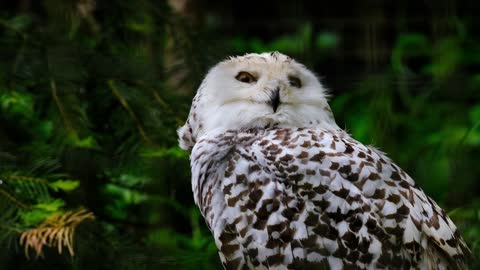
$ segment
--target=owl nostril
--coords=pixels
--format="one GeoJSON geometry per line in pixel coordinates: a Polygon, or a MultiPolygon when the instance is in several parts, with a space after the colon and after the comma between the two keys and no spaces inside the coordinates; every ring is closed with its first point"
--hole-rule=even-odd
{"type": "Polygon", "coordinates": [[[277,88],[271,92],[270,97],[269,105],[271,105],[273,109],[274,112],[276,112],[278,107],[280,104],[281,103],[280,98],[280,90],[277,86],[277,88]]]}

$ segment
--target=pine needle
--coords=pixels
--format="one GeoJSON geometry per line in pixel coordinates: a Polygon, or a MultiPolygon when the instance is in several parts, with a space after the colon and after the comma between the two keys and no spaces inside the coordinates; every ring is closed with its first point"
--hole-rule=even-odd
{"type": "Polygon", "coordinates": [[[29,207],[28,206],[22,202],[18,200],[13,196],[5,190],[4,190],[0,188],[0,196],[2,196],[4,197],[13,203],[19,208],[25,209],[29,207]]]}
{"type": "Polygon", "coordinates": [[[59,97],[57,91],[56,83],[55,80],[51,79],[50,78],[50,82],[51,92],[55,102],[58,108],[66,128],[69,132],[74,132],[74,130],[70,121],[65,111],[65,110],[64,106],[59,97]]]}
{"type": "Polygon", "coordinates": [[[117,88],[114,81],[112,80],[108,80],[107,83],[115,97],[117,98],[122,106],[128,113],[136,123],[137,128],[139,133],[146,143],[151,144],[153,143],[147,135],[139,119],[132,109],[130,107],[128,103],[125,98],[121,95],[119,90],[117,88]]]}

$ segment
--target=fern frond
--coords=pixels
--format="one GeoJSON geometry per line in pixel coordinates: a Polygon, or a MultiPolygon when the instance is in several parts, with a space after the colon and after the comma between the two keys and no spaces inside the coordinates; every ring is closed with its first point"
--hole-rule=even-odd
{"type": "Polygon", "coordinates": [[[19,244],[24,246],[26,257],[29,258],[29,251],[31,247],[37,256],[43,256],[43,249],[45,246],[50,247],[56,247],[59,254],[62,254],[63,248],[65,247],[71,256],[74,256],[74,247],[73,242],[75,230],[79,224],[88,219],[94,219],[93,213],[83,209],[75,211],[69,211],[65,213],[56,213],[47,218],[39,227],[21,232],[19,244]]]}

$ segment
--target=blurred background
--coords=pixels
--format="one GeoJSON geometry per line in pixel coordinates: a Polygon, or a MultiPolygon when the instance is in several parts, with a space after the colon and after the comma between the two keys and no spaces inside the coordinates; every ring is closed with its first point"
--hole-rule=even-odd
{"type": "Polygon", "coordinates": [[[480,2],[476,1],[340,1],[265,1],[125,0],[100,1],[88,0],[2,0],[0,4],[0,269],[221,269],[213,240],[192,199],[188,154],[177,147],[176,129],[184,123],[195,91],[209,67],[230,55],[278,50],[295,58],[316,72],[332,94],[331,103],[337,122],[361,142],[374,145],[386,153],[413,177],[420,186],[446,210],[458,226],[476,256],[480,255],[480,62],[480,2]]]}

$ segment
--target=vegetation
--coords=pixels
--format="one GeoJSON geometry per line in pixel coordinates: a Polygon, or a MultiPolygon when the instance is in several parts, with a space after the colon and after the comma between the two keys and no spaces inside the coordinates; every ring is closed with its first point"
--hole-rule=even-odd
{"type": "Polygon", "coordinates": [[[188,154],[177,147],[176,130],[186,118],[192,96],[209,66],[227,55],[278,50],[299,59],[323,76],[323,81],[332,91],[332,107],[338,123],[361,141],[379,147],[408,172],[425,191],[447,210],[460,229],[476,257],[480,256],[480,158],[480,42],[475,32],[474,14],[455,14],[456,6],[433,10],[426,23],[417,23],[415,15],[423,15],[421,9],[410,14],[405,5],[396,7],[401,11],[388,21],[382,6],[364,6],[350,19],[336,13],[325,19],[306,4],[289,4],[269,9],[269,15],[259,22],[259,14],[266,14],[266,6],[240,20],[233,1],[227,1],[236,12],[224,12],[228,6],[187,1],[187,6],[150,0],[132,1],[55,0],[35,1],[23,0],[0,4],[0,179],[0,269],[220,269],[215,245],[192,199],[188,154]],[[250,21],[247,27],[239,20],[250,21]],[[447,16],[435,16],[445,11],[447,16]],[[281,20],[282,16],[295,20],[281,20]]]}

